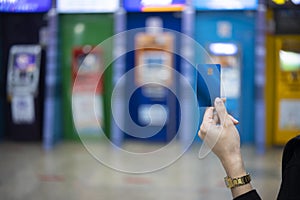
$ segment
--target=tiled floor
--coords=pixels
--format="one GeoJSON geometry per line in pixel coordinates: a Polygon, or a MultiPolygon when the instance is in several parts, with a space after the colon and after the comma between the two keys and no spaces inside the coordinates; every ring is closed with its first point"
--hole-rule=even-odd
{"type": "MultiPolygon", "coordinates": [[[[223,182],[223,178],[225,174],[217,158],[212,154],[210,154],[202,160],[198,159],[198,152],[200,144],[195,144],[179,159],[168,167],[155,172],[137,175],[119,172],[101,164],[87,151],[81,143],[61,143],[54,149],[47,152],[42,149],[41,144],[36,144],[4,142],[0,144],[0,199],[3,200],[65,200],[69,199],[88,200],[96,199],[105,200],[131,200],[135,199],[142,200],[202,200],[231,199],[230,191],[226,189],[223,182]]],[[[264,200],[269,200],[276,199],[277,194],[280,182],[280,177],[282,148],[274,148],[268,149],[264,155],[257,155],[254,147],[248,146],[243,146],[243,154],[247,169],[252,174],[253,180],[253,185],[259,192],[264,200]]],[[[139,143],[128,143],[125,147],[133,149],[144,151],[148,149],[153,149],[154,145],[146,145],[139,143]]],[[[131,162],[135,165],[141,166],[146,163],[139,163],[134,160],[124,160],[120,159],[119,162],[131,162]]],[[[99,147],[99,151],[105,153],[109,152],[106,145],[99,147]]],[[[163,160],[168,158],[162,156],[157,159],[163,160]]]]}

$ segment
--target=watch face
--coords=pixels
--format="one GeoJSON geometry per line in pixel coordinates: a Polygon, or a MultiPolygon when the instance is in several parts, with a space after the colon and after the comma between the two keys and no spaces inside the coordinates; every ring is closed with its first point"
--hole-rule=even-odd
{"type": "Polygon", "coordinates": [[[225,184],[227,188],[231,188],[232,186],[232,179],[231,178],[227,176],[227,177],[224,178],[225,184]]]}

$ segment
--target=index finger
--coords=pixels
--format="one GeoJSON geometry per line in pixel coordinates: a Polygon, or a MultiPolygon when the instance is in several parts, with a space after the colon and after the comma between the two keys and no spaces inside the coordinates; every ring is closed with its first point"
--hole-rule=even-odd
{"type": "Polygon", "coordinates": [[[214,112],[214,108],[212,107],[208,107],[205,112],[204,117],[203,115],[203,120],[201,124],[200,129],[198,132],[199,137],[203,140],[211,125],[212,125],[216,124],[213,118],[214,112]]]}

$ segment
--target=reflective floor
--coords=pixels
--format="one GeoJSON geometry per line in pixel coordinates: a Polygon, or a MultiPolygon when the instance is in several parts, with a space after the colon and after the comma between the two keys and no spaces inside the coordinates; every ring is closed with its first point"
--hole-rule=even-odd
{"type": "MultiPolygon", "coordinates": [[[[231,199],[231,195],[229,190],[225,188],[223,181],[225,174],[223,169],[216,157],[212,153],[200,160],[197,155],[201,144],[195,144],[179,159],[169,166],[155,172],[137,175],[119,172],[109,167],[105,166],[95,159],[84,147],[81,143],[62,143],[58,145],[51,151],[44,151],[40,143],[19,143],[5,142],[0,144],[0,199],[3,200],[48,200],[59,200],[63,199],[88,200],[96,199],[105,200],[131,200],[135,199],[144,200],[198,200],[203,199],[207,200],[226,199],[231,199]]],[[[257,154],[254,147],[250,146],[243,146],[242,149],[246,167],[248,172],[252,173],[253,184],[264,200],[271,200],[275,199],[280,185],[282,148],[273,148],[267,149],[265,154],[261,155],[257,154]]],[[[146,145],[139,143],[127,143],[127,148],[144,151],[148,149],[153,149],[154,145],[146,145]]],[[[119,162],[130,162],[134,165],[140,166],[144,164],[134,160],[121,160],[119,162]]],[[[107,147],[104,145],[99,147],[99,151],[104,153],[108,151],[107,147]]],[[[159,156],[158,160],[166,160],[167,156],[159,156]]]]}

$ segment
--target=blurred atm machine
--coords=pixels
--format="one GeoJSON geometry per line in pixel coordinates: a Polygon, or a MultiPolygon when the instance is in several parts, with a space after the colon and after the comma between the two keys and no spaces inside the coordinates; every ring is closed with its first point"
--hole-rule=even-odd
{"type": "MultiPolygon", "coordinates": [[[[242,143],[255,143],[255,125],[254,121],[255,117],[255,62],[255,58],[256,13],[258,2],[254,0],[245,1],[239,0],[217,1],[219,0],[192,0],[196,10],[195,29],[195,40],[206,49],[208,53],[212,58],[211,62],[221,64],[221,81],[224,93],[220,94],[227,98],[226,105],[230,113],[240,121],[238,128],[240,132],[242,143]]],[[[200,59],[196,57],[195,60],[200,59]]]]}
{"type": "Polygon", "coordinates": [[[96,98],[100,98],[96,102],[97,117],[101,125],[105,126],[105,135],[110,138],[111,110],[112,77],[113,71],[110,64],[106,65],[105,61],[112,57],[113,44],[114,40],[108,40],[113,34],[115,24],[114,19],[114,13],[119,7],[119,0],[103,0],[99,1],[89,0],[82,1],[64,0],[57,0],[56,5],[58,13],[58,25],[59,33],[58,37],[60,42],[57,51],[59,52],[62,83],[62,104],[63,114],[62,118],[63,128],[63,138],[69,140],[78,140],[78,133],[75,127],[74,120],[76,120],[76,128],[80,130],[86,137],[93,135],[99,124],[94,119],[90,120],[93,114],[90,110],[84,110],[85,116],[79,114],[81,110],[88,107],[83,104],[89,101],[91,91],[87,88],[86,94],[82,90],[84,86],[84,79],[86,79],[86,86],[91,85],[92,80],[86,77],[89,76],[95,78],[94,75],[100,75],[96,66],[107,67],[104,71],[103,88],[98,88],[96,92],[96,98]],[[72,109],[71,101],[72,81],[72,77],[82,63],[83,64],[79,74],[82,79],[78,83],[79,88],[76,88],[75,94],[76,98],[75,102],[77,110],[72,109]],[[101,50],[100,54],[88,48],[94,47],[101,43],[103,44],[109,42],[112,44],[101,50]],[[88,52],[93,53],[88,56],[88,52]]]}
{"type": "Polygon", "coordinates": [[[275,65],[276,69],[275,71],[276,75],[275,98],[275,124],[273,125],[275,128],[274,143],[280,145],[285,144],[288,140],[297,135],[299,135],[300,129],[300,36],[277,36],[275,40],[276,58],[275,65]]]}
{"type": "Polygon", "coordinates": [[[173,52],[175,36],[170,32],[164,32],[162,26],[162,20],[158,17],[149,17],[146,21],[146,27],[145,32],[140,32],[135,35],[135,54],[134,83],[139,88],[134,94],[129,107],[134,120],[141,126],[147,126],[144,133],[139,133],[136,137],[146,138],[153,141],[169,141],[176,135],[176,118],[171,116],[176,116],[176,100],[169,88],[176,88],[174,77],[174,57],[173,52]],[[154,135],[147,137],[156,129],[160,126],[160,131],[154,135]]]}
{"type": "Polygon", "coordinates": [[[72,99],[73,117],[74,123],[78,133],[82,136],[91,136],[99,133],[99,126],[104,127],[103,88],[103,76],[101,76],[103,72],[103,63],[102,58],[103,58],[101,49],[98,47],[93,47],[89,45],[82,46],[73,48],[72,57],[72,76],[73,86],[72,99]]]}
{"type": "Polygon", "coordinates": [[[226,103],[228,111],[233,116],[238,119],[240,116],[240,104],[239,102],[241,86],[241,74],[240,70],[241,66],[241,61],[239,48],[237,44],[233,43],[210,43],[207,48],[211,58],[215,63],[219,63],[222,67],[221,72],[221,81],[222,85],[221,96],[226,98],[226,103]]]}
{"type": "Polygon", "coordinates": [[[266,115],[266,140],[268,145],[284,145],[292,138],[299,135],[300,129],[300,47],[300,9],[300,2],[295,0],[288,1],[272,0],[267,1],[269,8],[266,17],[267,23],[275,25],[266,35],[266,91],[266,115]]]}
{"type": "Polygon", "coordinates": [[[17,140],[41,140],[42,134],[42,113],[43,103],[41,91],[41,80],[40,82],[42,49],[39,45],[15,45],[11,47],[9,56],[7,76],[7,96],[9,108],[7,130],[10,136],[10,139],[17,140]]]}

